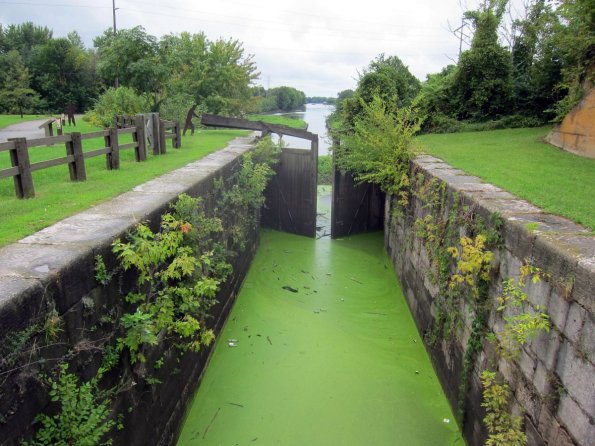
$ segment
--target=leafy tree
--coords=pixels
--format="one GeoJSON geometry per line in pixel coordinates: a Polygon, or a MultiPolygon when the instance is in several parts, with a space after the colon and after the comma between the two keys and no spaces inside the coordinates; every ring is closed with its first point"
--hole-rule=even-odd
{"type": "Polygon", "coordinates": [[[526,17],[514,22],[515,37],[511,48],[512,56],[512,74],[514,86],[515,112],[525,115],[532,115],[546,121],[554,116],[548,111],[558,99],[558,93],[555,87],[561,80],[561,57],[559,49],[553,37],[559,32],[561,25],[557,16],[549,3],[544,0],[534,0],[528,6],[526,17]]]}
{"type": "Polygon", "coordinates": [[[17,25],[12,24],[3,30],[0,27],[0,52],[7,52],[14,49],[20,53],[26,65],[28,65],[34,48],[39,45],[47,44],[52,38],[52,31],[45,27],[35,25],[31,22],[27,22],[17,25]]]}
{"type": "Polygon", "coordinates": [[[555,35],[555,39],[560,49],[563,63],[562,74],[562,81],[557,85],[559,89],[568,94],[556,104],[556,120],[561,120],[583,96],[583,85],[593,85],[595,81],[595,32],[595,0],[562,0],[558,8],[558,12],[564,24],[555,35]]]}
{"type": "Polygon", "coordinates": [[[41,94],[46,101],[50,110],[55,111],[63,111],[69,103],[76,103],[80,109],[87,108],[96,95],[95,90],[94,77],[91,73],[93,68],[91,56],[78,45],[66,38],[51,39],[46,44],[36,46],[31,57],[32,87],[41,94]]]}
{"type": "Polygon", "coordinates": [[[133,89],[126,87],[120,87],[116,89],[112,87],[106,91],[99,97],[92,110],[85,115],[84,119],[94,125],[106,127],[113,126],[115,115],[134,115],[145,112],[149,109],[149,101],[143,96],[138,95],[133,89]]]}
{"type": "Polygon", "coordinates": [[[183,95],[193,98],[194,102],[203,106],[210,112],[236,115],[242,113],[249,105],[252,99],[251,82],[257,77],[256,66],[251,56],[246,56],[240,42],[236,40],[218,40],[213,42],[209,41],[203,33],[193,34],[185,32],[179,36],[171,35],[163,37],[160,43],[160,54],[168,73],[165,85],[165,90],[168,96],[177,95],[183,95]]]}
{"type": "Polygon", "coordinates": [[[16,50],[12,50],[4,54],[0,54],[0,112],[7,113],[18,113],[22,116],[25,110],[29,112],[38,99],[37,94],[30,87],[30,76],[20,54],[16,50]]]}
{"type": "Polygon", "coordinates": [[[151,93],[153,98],[153,109],[157,109],[161,97],[160,95],[166,74],[166,70],[160,62],[158,56],[158,45],[157,40],[154,36],[147,34],[142,26],[138,26],[131,29],[120,29],[114,37],[112,30],[106,30],[102,36],[97,37],[94,41],[94,45],[97,49],[99,60],[97,66],[97,71],[100,77],[109,85],[114,85],[117,78],[120,85],[135,89],[139,93],[151,93]]]}
{"type": "Polygon", "coordinates": [[[377,58],[370,63],[369,68],[364,72],[372,72],[382,74],[388,77],[396,90],[397,96],[397,105],[400,107],[410,105],[413,100],[421,88],[421,83],[409,70],[397,56],[390,56],[386,57],[384,54],[380,54],[377,58]]]}
{"type": "Polygon", "coordinates": [[[508,0],[488,0],[479,10],[466,12],[465,17],[470,20],[475,28],[475,32],[470,49],[462,53],[453,78],[452,93],[457,109],[457,118],[462,119],[482,120],[497,118],[510,112],[513,91],[511,77],[512,70],[510,53],[498,43],[498,29],[508,0]]]}
{"type": "Polygon", "coordinates": [[[364,110],[365,105],[369,105],[374,98],[379,98],[389,113],[393,113],[397,108],[406,106],[410,104],[420,88],[420,83],[409,71],[399,58],[395,56],[387,57],[382,53],[365,69],[358,82],[357,88],[352,97],[338,100],[341,118],[347,128],[353,128],[357,118],[364,110]]]}

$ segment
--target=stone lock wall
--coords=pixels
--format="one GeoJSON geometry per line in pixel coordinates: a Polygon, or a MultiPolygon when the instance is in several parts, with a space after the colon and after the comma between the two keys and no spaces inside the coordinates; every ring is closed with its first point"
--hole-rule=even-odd
{"type": "MultiPolygon", "coordinates": [[[[487,368],[497,371],[510,385],[513,392],[512,412],[524,414],[524,423],[529,445],[576,445],[587,446],[595,444],[595,240],[589,230],[563,218],[547,214],[534,206],[430,156],[420,156],[412,164],[412,176],[423,175],[425,185],[430,181],[444,184],[444,203],[435,217],[445,219],[457,201],[469,213],[481,216],[487,223],[495,212],[501,216],[502,224],[499,230],[503,241],[495,256],[495,269],[489,293],[489,302],[495,303],[489,312],[487,331],[500,332],[504,323],[502,316],[496,310],[495,298],[501,293],[503,279],[518,278],[520,266],[528,262],[548,273],[550,277],[535,284],[530,281],[524,289],[529,297],[523,309],[528,310],[538,305],[544,306],[551,319],[551,329],[524,345],[517,359],[502,359],[491,342],[483,339],[481,351],[476,355],[465,398],[464,434],[470,445],[483,445],[487,435],[483,422],[481,372],[487,368]]],[[[412,196],[406,208],[400,210],[397,218],[391,217],[397,205],[395,198],[387,197],[385,221],[385,244],[391,256],[419,330],[423,334],[430,334],[437,315],[437,286],[431,279],[432,262],[428,247],[422,238],[416,234],[415,221],[433,211],[420,193],[412,196]]],[[[456,410],[465,352],[470,335],[472,319],[468,303],[462,302],[460,312],[463,316],[463,325],[456,335],[440,340],[428,349],[449,400],[456,410]]],[[[459,227],[457,233],[464,236],[465,228],[459,227]]]]}
{"type": "MultiPolygon", "coordinates": [[[[181,193],[203,197],[207,211],[215,205],[211,194],[214,178],[228,178],[239,169],[241,156],[253,147],[253,138],[236,138],[223,150],[139,186],[132,191],[60,222],[16,243],[0,249],[0,345],[5,356],[0,359],[0,445],[15,445],[32,435],[37,427],[33,422],[37,413],[48,409],[50,402],[47,392],[40,384],[40,376],[56,365],[56,358],[69,358],[70,370],[86,381],[94,376],[101,362],[102,352],[97,346],[113,327],[110,321],[122,313],[122,297],[136,279],[128,272],[104,287],[95,280],[95,255],[103,255],[109,270],[115,266],[115,259],[111,251],[111,243],[142,220],[156,230],[162,215],[181,193]],[[47,345],[32,338],[21,345],[19,339],[26,340],[28,327],[44,322],[54,308],[63,323],[57,339],[47,345]],[[11,349],[27,349],[33,353],[13,363],[10,359],[11,349]]],[[[123,429],[109,433],[114,445],[167,445],[175,443],[187,403],[194,393],[210,352],[207,348],[197,353],[189,352],[179,357],[164,343],[160,347],[152,349],[146,363],[148,367],[161,357],[165,364],[158,370],[140,371],[162,380],[160,385],[151,385],[139,378],[139,363],[132,365],[125,358],[103,378],[108,387],[118,385],[112,404],[112,412],[122,415],[123,429]]],[[[254,228],[249,235],[244,252],[233,260],[233,274],[222,287],[217,296],[218,303],[211,309],[209,325],[217,332],[221,328],[244,278],[258,243],[258,228],[254,228]]]]}

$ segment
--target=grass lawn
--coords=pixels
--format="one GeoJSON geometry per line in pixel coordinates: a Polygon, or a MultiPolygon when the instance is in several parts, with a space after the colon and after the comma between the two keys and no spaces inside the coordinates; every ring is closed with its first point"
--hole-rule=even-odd
{"type": "Polygon", "coordinates": [[[438,134],[422,135],[416,138],[423,152],[439,157],[453,166],[480,177],[487,182],[494,184],[507,190],[517,196],[527,200],[547,212],[564,216],[595,231],[595,159],[583,158],[558,149],[541,141],[551,129],[547,127],[536,128],[510,129],[468,133],[438,134]]]}
{"type": "MultiPolygon", "coordinates": [[[[22,200],[16,199],[12,177],[0,179],[0,246],[8,244],[37,231],[90,206],[107,200],[131,189],[135,186],[174,169],[179,168],[206,155],[222,148],[232,139],[238,136],[246,135],[247,131],[229,130],[198,130],[193,137],[188,134],[182,138],[182,149],[172,149],[169,139],[166,155],[154,156],[149,148],[149,159],[142,163],[135,163],[133,149],[120,152],[120,170],[106,171],[104,155],[85,160],[87,180],[83,182],[70,182],[67,164],[33,172],[33,178],[36,198],[22,200]]],[[[31,163],[65,156],[65,148],[62,143],[51,147],[30,148],[31,163]]],[[[83,141],[83,151],[104,147],[103,138],[83,141]]],[[[81,120],[77,120],[76,130],[85,133],[98,129],[81,120]]],[[[10,166],[8,152],[0,152],[0,170],[10,166]]],[[[123,135],[119,141],[121,145],[131,140],[131,135],[123,135]]],[[[70,128],[66,126],[64,131],[68,132],[70,128]]]]}
{"type": "Polygon", "coordinates": [[[11,125],[33,120],[48,118],[49,120],[49,115],[23,115],[23,118],[20,117],[20,115],[0,115],[0,129],[4,128],[11,125]]]}
{"type": "Polygon", "coordinates": [[[249,115],[248,114],[247,119],[253,121],[261,121],[272,124],[283,125],[299,129],[305,129],[307,125],[305,121],[303,120],[286,116],[275,115],[259,114],[249,115]]]}

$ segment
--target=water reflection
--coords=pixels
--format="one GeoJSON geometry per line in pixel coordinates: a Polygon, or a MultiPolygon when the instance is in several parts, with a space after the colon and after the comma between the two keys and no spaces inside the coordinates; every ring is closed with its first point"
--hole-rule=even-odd
{"type": "MultiPolygon", "coordinates": [[[[288,113],[278,113],[278,115],[287,116],[302,119],[308,123],[308,131],[318,134],[319,138],[319,155],[327,155],[330,142],[327,135],[326,126],[326,117],[335,110],[333,105],[319,104],[306,104],[305,111],[296,111],[288,113]]],[[[288,147],[297,148],[310,149],[310,142],[303,139],[286,136],[283,139],[288,147]]]]}

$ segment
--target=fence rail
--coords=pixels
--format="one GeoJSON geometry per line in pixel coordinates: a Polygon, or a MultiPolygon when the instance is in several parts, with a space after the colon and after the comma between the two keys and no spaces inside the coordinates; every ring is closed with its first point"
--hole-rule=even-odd
{"type": "MultiPolygon", "coordinates": [[[[35,139],[13,138],[6,142],[0,143],[0,152],[9,152],[12,167],[0,170],[0,179],[9,177],[13,177],[16,196],[20,198],[31,198],[35,196],[32,172],[61,165],[68,165],[69,172],[71,181],[86,181],[86,171],[85,160],[94,157],[106,155],[106,166],[107,170],[120,169],[120,150],[134,149],[135,161],[139,162],[147,160],[147,139],[145,129],[145,119],[142,114],[132,118],[128,117],[122,119],[121,125],[116,118],[117,127],[85,134],[75,132],[68,134],[35,139]],[[53,145],[57,143],[64,143],[66,156],[34,163],[30,163],[29,149],[39,147],[53,145]],[[105,147],[83,152],[83,140],[104,137],[105,147]],[[133,142],[120,145],[118,140],[120,135],[132,134],[133,142]]],[[[175,121],[159,120],[158,141],[153,151],[155,155],[166,153],[166,140],[171,139],[173,148],[181,148],[181,135],[179,123],[175,121]]]]}

